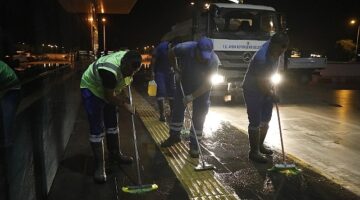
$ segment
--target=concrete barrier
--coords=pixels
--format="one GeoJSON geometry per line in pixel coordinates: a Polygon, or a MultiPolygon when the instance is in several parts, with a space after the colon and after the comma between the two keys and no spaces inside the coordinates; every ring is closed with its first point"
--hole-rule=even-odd
{"type": "Polygon", "coordinates": [[[6,188],[9,194],[9,200],[19,200],[46,199],[61,159],[73,128],[80,103],[80,93],[79,89],[80,75],[75,69],[67,66],[53,70],[48,73],[43,74],[22,86],[22,91],[23,97],[19,106],[15,121],[15,129],[13,132],[14,144],[10,153],[6,155],[9,158],[7,163],[8,173],[8,185],[6,188]]]}

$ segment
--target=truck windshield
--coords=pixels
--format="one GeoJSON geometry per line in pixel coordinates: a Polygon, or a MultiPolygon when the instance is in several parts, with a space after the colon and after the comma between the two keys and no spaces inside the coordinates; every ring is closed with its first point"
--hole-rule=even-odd
{"type": "Polygon", "coordinates": [[[263,10],[243,9],[219,9],[213,11],[210,21],[210,25],[212,34],[219,35],[228,35],[228,37],[235,36],[245,35],[252,36],[259,36],[268,37],[274,34],[278,29],[278,24],[275,12],[263,10]]]}

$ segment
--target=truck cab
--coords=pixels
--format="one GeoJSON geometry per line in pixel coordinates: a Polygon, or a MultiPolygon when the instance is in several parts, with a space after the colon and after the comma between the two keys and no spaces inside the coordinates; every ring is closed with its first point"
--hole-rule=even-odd
{"type": "Polygon", "coordinates": [[[186,21],[173,26],[171,31],[166,34],[163,39],[171,40],[171,38],[175,38],[180,41],[195,40],[203,36],[209,37],[214,42],[214,50],[220,59],[221,63],[217,74],[212,77],[213,83],[212,96],[224,97],[225,101],[242,96],[241,89],[241,85],[249,63],[256,51],[273,35],[281,29],[280,19],[274,8],[266,6],[245,4],[221,3],[212,3],[210,7],[195,18],[186,21]]]}
{"type": "Polygon", "coordinates": [[[241,84],[249,63],[256,51],[274,34],[280,29],[279,21],[274,8],[265,6],[244,4],[230,4],[221,3],[217,4],[212,4],[210,7],[207,18],[208,23],[207,34],[214,42],[214,49],[221,61],[221,66],[219,67],[218,76],[223,77],[225,82],[214,84],[212,92],[213,96],[224,96],[225,100],[229,100],[233,97],[238,98],[241,94],[241,84]]]}

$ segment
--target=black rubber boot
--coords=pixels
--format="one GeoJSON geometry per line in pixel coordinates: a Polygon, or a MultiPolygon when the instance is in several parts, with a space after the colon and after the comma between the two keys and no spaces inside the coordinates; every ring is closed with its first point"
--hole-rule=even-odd
{"type": "Polygon", "coordinates": [[[272,155],[273,153],[273,151],[265,146],[264,143],[264,141],[266,137],[268,130],[269,127],[267,123],[266,125],[261,126],[260,129],[260,152],[267,155],[272,155]]]}
{"type": "Polygon", "coordinates": [[[199,158],[199,156],[200,152],[196,143],[194,144],[190,142],[189,145],[189,155],[193,158],[199,158]]]}
{"type": "Polygon", "coordinates": [[[106,136],[108,152],[109,152],[109,162],[111,162],[113,164],[130,164],[133,162],[133,158],[130,156],[126,156],[122,154],[120,150],[119,139],[118,134],[107,134],[106,136]]]}
{"type": "Polygon", "coordinates": [[[106,176],[105,165],[104,150],[104,146],[102,141],[100,142],[90,142],[93,151],[94,159],[94,167],[95,165],[94,178],[95,182],[100,183],[105,183],[107,178],[106,176]]]}
{"type": "Polygon", "coordinates": [[[260,133],[259,129],[255,130],[248,130],[249,139],[250,147],[249,155],[249,159],[255,162],[262,163],[266,163],[267,161],[266,157],[262,154],[261,154],[259,150],[260,146],[260,133]]]}
{"type": "Polygon", "coordinates": [[[160,99],[162,100],[157,100],[159,111],[160,116],[159,120],[163,122],[167,121],[166,120],[165,114],[164,111],[164,99],[160,99]]]}
{"type": "Polygon", "coordinates": [[[161,143],[161,147],[164,148],[165,148],[175,145],[177,143],[181,142],[180,133],[178,136],[175,134],[170,134],[170,135],[165,141],[161,143]]]}

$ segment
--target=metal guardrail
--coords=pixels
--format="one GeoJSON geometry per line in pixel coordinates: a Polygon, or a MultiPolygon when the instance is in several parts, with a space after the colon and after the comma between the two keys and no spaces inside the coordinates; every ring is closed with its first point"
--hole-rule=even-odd
{"type": "Polygon", "coordinates": [[[7,87],[1,87],[0,85],[0,94],[5,92],[12,88],[24,85],[33,81],[47,76],[51,74],[55,73],[59,71],[70,67],[70,65],[63,65],[65,66],[60,66],[60,67],[49,71],[43,72],[37,75],[38,76],[31,77],[21,81],[18,83],[6,86],[7,87]]]}

